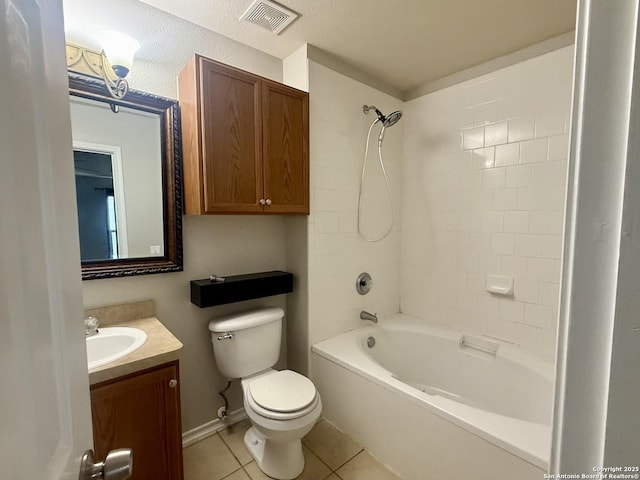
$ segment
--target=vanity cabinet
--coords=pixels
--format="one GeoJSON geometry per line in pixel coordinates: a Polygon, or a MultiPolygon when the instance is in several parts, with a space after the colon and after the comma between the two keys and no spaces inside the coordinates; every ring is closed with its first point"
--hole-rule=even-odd
{"type": "Polygon", "coordinates": [[[94,440],[94,448],[97,458],[104,458],[109,451],[115,448],[131,448],[133,452],[133,471],[132,480],[183,480],[182,449],[178,362],[175,361],[91,386],[91,399],[94,440]]]}
{"type": "Polygon", "coordinates": [[[178,86],[182,117],[185,213],[198,215],[209,214],[309,214],[309,99],[307,93],[200,56],[196,55],[178,76],[178,86]]]}

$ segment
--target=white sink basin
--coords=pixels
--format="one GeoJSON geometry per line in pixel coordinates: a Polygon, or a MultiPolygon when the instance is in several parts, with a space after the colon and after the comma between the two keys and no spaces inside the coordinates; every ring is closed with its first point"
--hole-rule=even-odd
{"type": "Polygon", "coordinates": [[[108,327],[104,328],[100,328],[98,334],[86,338],[88,369],[91,370],[117,360],[133,352],[142,346],[146,342],[147,336],[145,332],[137,328],[125,327],[108,327]]]}

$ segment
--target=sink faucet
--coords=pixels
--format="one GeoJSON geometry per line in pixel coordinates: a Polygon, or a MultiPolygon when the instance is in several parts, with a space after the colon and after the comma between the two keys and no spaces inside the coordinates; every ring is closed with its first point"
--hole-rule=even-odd
{"type": "Polygon", "coordinates": [[[360,314],[360,319],[370,321],[374,323],[378,323],[378,321],[377,314],[373,314],[363,310],[360,314]]]}
{"type": "Polygon", "coordinates": [[[99,333],[98,330],[99,320],[94,317],[90,316],[84,319],[85,337],[88,337],[96,335],[99,333]]]}

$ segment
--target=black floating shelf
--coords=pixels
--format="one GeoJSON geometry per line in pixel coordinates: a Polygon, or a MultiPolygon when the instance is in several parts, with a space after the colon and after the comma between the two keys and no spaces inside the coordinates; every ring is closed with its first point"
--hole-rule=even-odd
{"type": "Polygon", "coordinates": [[[210,279],[194,280],[190,282],[191,298],[192,303],[202,308],[259,298],[293,292],[293,274],[282,271],[269,271],[249,274],[224,277],[224,281],[211,281],[210,279]]]}

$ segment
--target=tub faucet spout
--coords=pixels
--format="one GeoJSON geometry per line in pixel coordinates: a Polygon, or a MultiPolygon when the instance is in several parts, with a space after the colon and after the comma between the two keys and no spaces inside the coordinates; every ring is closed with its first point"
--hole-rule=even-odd
{"type": "Polygon", "coordinates": [[[374,323],[378,323],[378,321],[377,314],[373,314],[366,311],[361,311],[360,315],[360,319],[370,321],[374,323]]]}

